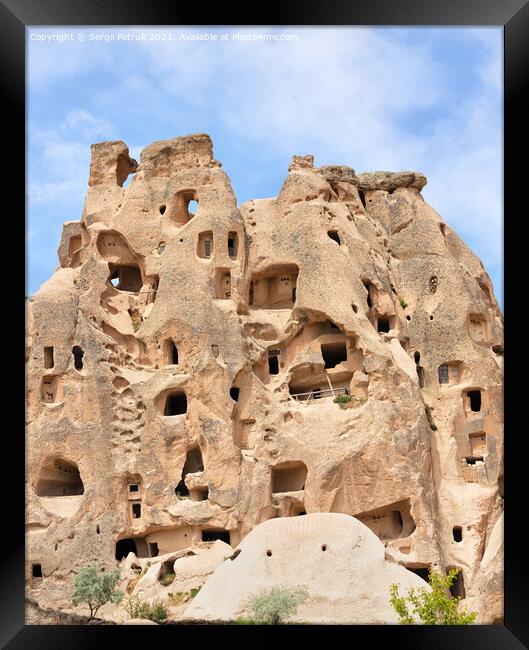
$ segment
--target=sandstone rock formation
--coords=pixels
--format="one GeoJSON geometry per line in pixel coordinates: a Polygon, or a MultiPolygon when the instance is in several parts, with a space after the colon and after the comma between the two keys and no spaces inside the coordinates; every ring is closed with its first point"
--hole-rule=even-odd
{"type": "Polygon", "coordinates": [[[111,569],[133,552],[139,560],[208,547],[218,539],[234,548],[262,521],[311,513],[345,513],[363,521],[384,544],[386,556],[424,577],[427,568],[462,567],[462,578],[455,588],[484,623],[501,620],[503,472],[502,403],[502,317],[482,263],[420,195],[426,177],[416,172],[356,174],[349,166],[314,167],[312,156],[295,156],[277,198],[251,200],[238,208],[229,179],[213,156],[212,141],[203,133],[152,144],[142,151],[139,166],[121,141],[93,144],[86,203],[80,220],[65,223],[59,250],[60,267],[27,304],[27,594],[44,606],[68,608],[75,572],[91,560],[111,569]]]}
{"type": "Polygon", "coordinates": [[[429,588],[428,584],[415,574],[385,557],[384,545],[368,527],[349,515],[328,513],[317,513],[299,517],[276,518],[261,524],[248,534],[228,562],[222,563],[186,610],[185,617],[212,620],[235,620],[240,617],[251,617],[250,598],[278,584],[288,588],[304,586],[310,596],[291,620],[315,623],[365,623],[367,612],[371,624],[398,624],[398,617],[388,599],[390,585],[396,583],[402,586],[404,593],[411,587],[429,588]]]}

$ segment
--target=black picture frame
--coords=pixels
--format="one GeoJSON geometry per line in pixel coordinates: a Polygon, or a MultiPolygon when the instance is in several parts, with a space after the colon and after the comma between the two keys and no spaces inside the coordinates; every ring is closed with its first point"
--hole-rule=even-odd
{"type": "MultiPolygon", "coordinates": [[[[295,635],[292,642],[315,640],[321,633],[326,641],[336,633],[347,637],[347,645],[365,641],[397,648],[437,648],[517,649],[529,646],[529,585],[524,530],[523,476],[528,455],[525,419],[515,425],[516,411],[525,407],[524,380],[517,381],[516,365],[524,363],[524,323],[519,312],[509,312],[509,305],[523,307],[523,284],[525,253],[523,200],[527,183],[524,164],[527,104],[524,99],[528,84],[529,54],[529,0],[399,0],[333,0],[326,2],[282,0],[273,4],[252,5],[253,17],[237,4],[219,3],[205,11],[196,5],[158,0],[135,0],[104,2],[100,0],[0,0],[0,82],[2,88],[4,162],[8,163],[3,193],[13,200],[4,240],[19,236],[7,246],[14,255],[13,268],[19,268],[24,251],[25,175],[25,26],[94,25],[411,25],[471,25],[504,27],[504,243],[505,291],[505,364],[506,498],[505,507],[505,625],[490,626],[433,627],[419,626],[290,626],[259,629],[259,637],[266,641],[270,634],[295,635]],[[12,141],[7,150],[5,140],[8,136],[12,141]]],[[[218,644],[225,635],[237,634],[239,642],[250,642],[253,627],[177,626],[24,626],[24,498],[20,474],[25,472],[24,424],[18,419],[23,407],[24,372],[19,348],[13,343],[7,346],[14,356],[11,367],[22,387],[10,379],[9,384],[17,388],[10,403],[4,404],[14,415],[15,426],[4,426],[4,465],[9,465],[16,474],[8,491],[4,481],[4,550],[0,557],[0,642],[8,649],[61,648],[98,648],[121,642],[127,635],[133,643],[157,643],[171,635],[173,641],[197,643],[197,634],[213,634],[218,644]]],[[[25,281],[21,272],[9,283],[10,325],[15,330],[8,341],[21,341],[24,327],[23,294],[12,286],[25,281]]]]}

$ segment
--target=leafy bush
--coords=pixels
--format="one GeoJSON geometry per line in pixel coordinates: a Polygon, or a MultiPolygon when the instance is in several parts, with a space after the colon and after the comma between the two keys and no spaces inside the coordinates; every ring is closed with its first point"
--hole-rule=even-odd
{"type": "Polygon", "coordinates": [[[403,309],[404,309],[408,306],[404,299],[402,298],[400,298],[399,301],[402,308],[403,309]]]}
{"type": "Polygon", "coordinates": [[[189,591],[191,598],[197,597],[196,596],[199,592],[201,588],[201,586],[195,588],[193,588],[189,591]]]}
{"type": "Polygon", "coordinates": [[[338,395],[334,397],[333,402],[336,403],[347,403],[351,401],[351,397],[348,395],[338,395]]]}
{"type": "Polygon", "coordinates": [[[150,603],[146,601],[143,601],[137,597],[134,598],[129,595],[125,608],[130,618],[141,618],[150,620],[154,622],[159,622],[168,619],[168,611],[163,601],[158,599],[150,603]]]}
{"type": "Polygon", "coordinates": [[[477,612],[470,612],[465,609],[459,609],[458,605],[461,597],[451,597],[449,589],[459,573],[460,569],[451,569],[446,576],[433,572],[429,573],[429,583],[431,587],[431,592],[423,588],[409,588],[407,596],[400,596],[397,584],[391,584],[390,589],[390,602],[399,617],[399,624],[415,625],[414,615],[418,616],[421,623],[428,625],[463,625],[472,624],[477,616],[477,612]]]}
{"type": "MultiPolygon", "coordinates": [[[[298,606],[308,598],[308,593],[304,587],[290,588],[275,586],[269,590],[261,593],[253,597],[250,603],[253,617],[250,621],[255,621],[256,624],[264,624],[277,625],[282,624],[284,620],[296,613],[298,606]]],[[[254,624],[252,622],[238,624],[254,624]]]]}
{"type": "Polygon", "coordinates": [[[116,590],[116,586],[120,578],[120,574],[118,570],[107,572],[101,571],[100,573],[94,563],[81,568],[75,578],[74,589],[72,596],[72,604],[75,606],[81,603],[86,603],[90,611],[90,619],[94,618],[99,608],[108,602],[119,603],[122,599],[124,594],[121,590],[116,590]]]}

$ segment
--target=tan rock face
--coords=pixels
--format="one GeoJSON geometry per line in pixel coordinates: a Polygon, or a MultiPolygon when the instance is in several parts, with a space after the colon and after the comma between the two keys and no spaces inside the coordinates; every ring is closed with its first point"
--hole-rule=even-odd
{"type": "Polygon", "coordinates": [[[411,587],[429,588],[425,580],[385,557],[384,546],[370,529],[349,515],[328,513],[319,513],[298,517],[285,517],[264,522],[254,529],[243,541],[230,559],[221,564],[185,611],[185,618],[213,620],[234,620],[240,617],[251,617],[251,598],[279,584],[286,588],[305,587],[309,597],[291,620],[315,623],[355,623],[390,624],[398,623],[398,617],[389,602],[390,585],[396,583],[402,586],[404,593],[411,587]]]}
{"type": "Polygon", "coordinates": [[[221,540],[235,548],[257,524],[273,518],[325,512],[351,514],[369,527],[384,544],[388,557],[411,569],[462,567],[464,580],[459,586],[485,623],[502,617],[501,526],[496,525],[503,510],[502,364],[502,319],[489,278],[479,260],[419,194],[427,179],[417,172],[360,174],[345,166],[314,167],[312,156],[296,156],[277,198],[253,200],[239,207],[226,174],[214,159],[210,136],[198,134],[150,144],[136,166],[123,142],[100,143],[92,146],[89,186],[81,221],[66,223],[59,249],[60,267],[27,305],[27,588],[44,606],[69,606],[74,572],[91,560],[111,568],[133,551],[141,560],[221,540]],[[483,580],[484,564],[497,576],[489,583],[483,580]],[[123,187],[127,173],[135,174],[129,186],[123,187]]]}

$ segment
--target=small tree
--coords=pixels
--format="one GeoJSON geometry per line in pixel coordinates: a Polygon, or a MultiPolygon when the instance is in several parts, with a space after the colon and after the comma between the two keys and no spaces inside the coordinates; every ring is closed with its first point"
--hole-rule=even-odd
{"type": "Polygon", "coordinates": [[[476,620],[477,613],[458,608],[460,597],[451,597],[449,590],[460,570],[456,569],[451,569],[446,576],[433,572],[429,572],[429,583],[431,587],[431,592],[424,588],[408,589],[408,596],[400,596],[397,583],[390,586],[391,604],[399,616],[399,624],[415,624],[414,614],[419,617],[420,622],[427,625],[466,625],[471,624],[476,620]]]}
{"type": "Polygon", "coordinates": [[[81,603],[86,603],[90,611],[90,619],[94,618],[100,607],[108,602],[119,603],[122,599],[124,595],[122,591],[116,590],[116,586],[120,578],[119,570],[115,570],[110,572],[98,572],[96,565],[92,564],[81,568],[75,579],[75,588],[72,597],[72,604],[75,606],[81,603]]]}
{"type": "Polygon", "coordinates": [[[277,625],[282,624],[284,620],[296,613],[298,606],[308,598],[308,593],[304,587],[290,588],[275,586],[269,590],[261,593],[253,597],[250,604],[255,622],[259,624],[264,624],[277,625]]]}

